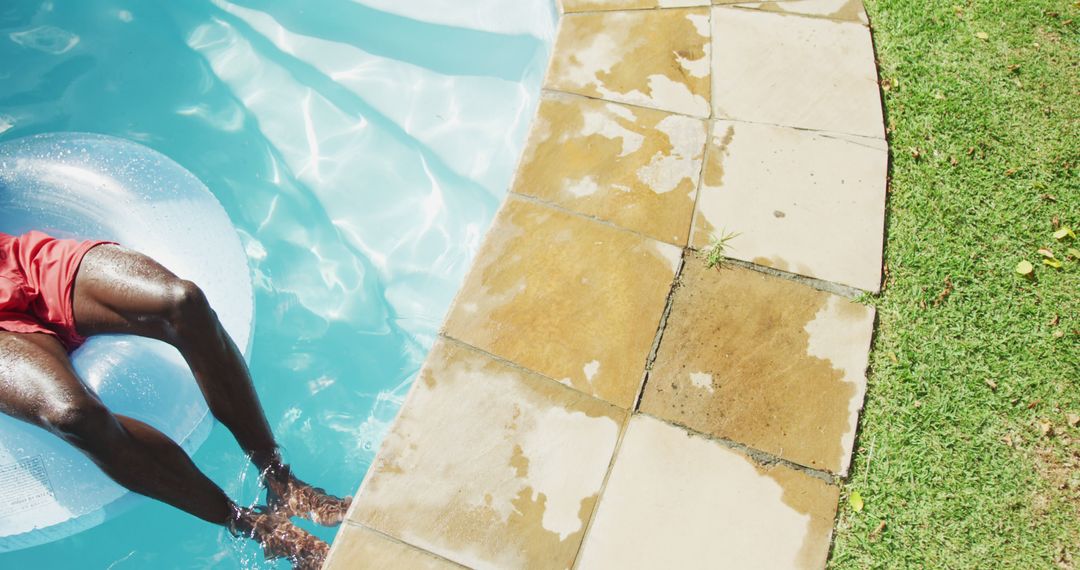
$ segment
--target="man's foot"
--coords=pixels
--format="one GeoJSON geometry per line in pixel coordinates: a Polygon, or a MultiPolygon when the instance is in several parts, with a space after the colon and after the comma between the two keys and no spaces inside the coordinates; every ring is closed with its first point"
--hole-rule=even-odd
{"type": "Polygon", "coordinates": [[[264,476],[265,485],[267,489],[267,503],[272,510],[288,516],[298,516],[323,526],[337,526],[342,522],[352,501],[351,497],[341,498],[328,494],[324,489],[313,487],[294,477],[288,467],[283,466],[276,469],[268,469],[264,476]]]}
{"type": "Polygon", "coordinates": [[[285,558],[298,570],[320,570],[329,552],[329,546],[323,541],[296,526],[285,515],[263,509],[246,509],[238,508],[227,527],[233,535],[254,539],[262,546],[265,556],[268,560],[280,558],[285,558]]]}

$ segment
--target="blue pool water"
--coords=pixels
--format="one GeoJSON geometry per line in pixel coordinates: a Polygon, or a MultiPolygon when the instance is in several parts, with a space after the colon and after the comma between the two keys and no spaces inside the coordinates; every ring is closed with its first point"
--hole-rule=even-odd
{"type": "MultiPolygon", "coordinates": [[[[553,32],[555,13],[552,0],[186,0],[182,2],[4,0],[0,5],[0,142],[47,131],[87,131],[125,137],[164,153],[198,176],[220,199],[244,242],[255,288],[256,325],[251,366],[263,404],[287,456],[301,476],[338,494],[349,494],[358,486],[424,357],[507,186],[533,112],[553,32]]],[[[78,535],[46,545],[0,556],[0,568],[266,568],[256,547],[233,540],[223,530],[148,500],[124,515],[78,535]]],[[[233,497],[250,505],[258,495],[255,474],[227,432],[218,425],[193,459],[233,497]]],[[[334,529],[317,531],[329,541],[334,529]]]]}

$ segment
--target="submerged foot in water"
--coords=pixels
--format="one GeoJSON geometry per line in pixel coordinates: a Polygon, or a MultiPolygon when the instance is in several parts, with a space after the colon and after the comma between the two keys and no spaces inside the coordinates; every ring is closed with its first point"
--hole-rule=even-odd
{"type": "Polygon", "coordinates": [[[285,558],[298,570],[320,570],[330,549],[326,543],[293,524],[286,515],[277,512],[261,509],[238,509],[228,528],[234,535],[253,539],[261,545],[267,560],[285,558]]]}
{"type": "Polygon", "coordinates": [[[294,477],[286,466],[278,469],[268,470],[264,477],[267,490],[267,501],[271,509],[287,516],[297,516],[324,526],[335,526],[341,524],[352,501],[351,497],[341,498],[328,494],[325,490],[311,486],[294,477]]]}

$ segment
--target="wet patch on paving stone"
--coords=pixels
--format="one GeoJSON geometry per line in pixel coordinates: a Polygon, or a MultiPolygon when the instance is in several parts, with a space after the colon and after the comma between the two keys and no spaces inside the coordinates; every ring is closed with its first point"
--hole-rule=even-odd
{"type": "Polygon", "coordinates": [[[711,50],[708,9],[704,8],[567,14],[563,16],[545,86],[550,89],[702,117],[709,116],[711,50]]]}
{"type": "Polygon", "coordinates": [[[638,393],[645,365],[671,283],[681,260],[681,250],[676,247],[511,195],[498,214],[473,268],[449,313],[445,334],[624,408],[631,407],[638,393]]]}
{"type": "Polygon", "coordinates": [[[696,259],[684,267],[663,338],[641,402],[642,411],[704,433],[731,440],[805,466],[845,474],[865,389],[865,372],[873,322],[872,308],[786,280],[740,268],[708,269],[696,259]]]}
{"type": "Polygon", "coordinates": [[[438,341],[361,489],[361,496],[348,519],[472,568],[565,568],[572,563],[610,462],[626,413],[615,407],[451,341],[438,341]]]}
{"type": "Polygon", "coordinates": [[[547,93],[543,98],[512,191],[534,196],[676,245],[685,246],[696,197],[707,133],[706,121],[638,107],[632,107],[570,95],[547,93]]]}

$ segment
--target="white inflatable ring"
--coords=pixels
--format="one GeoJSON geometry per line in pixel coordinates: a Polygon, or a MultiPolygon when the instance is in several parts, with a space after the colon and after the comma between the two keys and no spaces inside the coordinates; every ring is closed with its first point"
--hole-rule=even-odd
{"type": "MultiPolygon", "coordinates": [[[[250,276],[241,242],[223,208],[200,181],[172,160],[144,146],[108,136],[78,133],[38,135],[0,144],[0,231],[17,235],[35,228],[57,237],[110,240],[149,255],[177,274],[200,285],[227,330],[246,355],[250,352],[253,304],[250,276]]],[[[0,413],[0,552],[8,552],[60,539],[97,525],[129,507],[137,497],[111,481],[81,453],[51,433],[0,413]]],[[[72,355],[74,366],[83,379],[115,413],[132,416],[157,427],[192,454],[207,438],[212,422],[201,393],[179,353],[164,343],[130,336],[95,336],[72,355]]]]}

